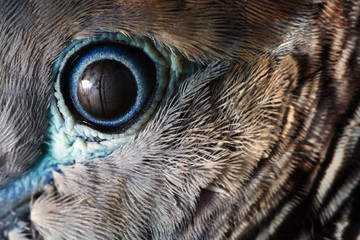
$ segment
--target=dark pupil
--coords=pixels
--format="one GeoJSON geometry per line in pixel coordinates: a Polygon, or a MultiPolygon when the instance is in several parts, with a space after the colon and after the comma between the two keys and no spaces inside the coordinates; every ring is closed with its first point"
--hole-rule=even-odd
{"type": "Polygon", "coordinates": [[[135,103],[137,92],[137,86],[135,78],[129,69],[119,62],[111,60],[101,60],[93,63],[86,67],[80,79],[78,87],[78,95],[80,103],[85,111],[92,116],[100,120],[109,120],[117,118],[127,113],[135,103]]]}

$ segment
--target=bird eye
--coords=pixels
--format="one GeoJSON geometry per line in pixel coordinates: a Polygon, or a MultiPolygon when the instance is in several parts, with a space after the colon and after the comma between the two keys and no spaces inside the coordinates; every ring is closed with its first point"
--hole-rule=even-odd
{"type": "Polygon", "coordinates": [[[52,75],[55,81],[54,90],[55,101],[51,108],[50,115],[49,143],[52,154],[62,159],[72,159],[79,156],[104,156],[128,142],[130,138],[141,129],[168,98],[186,78],[194,74],[202,65],[188,60],[174,49],[169,49],[146,37],[136,36],[129,37],[119,33],[101,33],[93,37],[75,40],[66,47],[54,63],[52,75]]]}
{"type": "Polygon", "coordinates": [[[63,76],[64,90],[69,96],[73,107],[77,114],[78,118],[83,118],[84,122],[88,122],[94,126],[101,128],[112,128],[121,126],[136,118],[141,110],[145,111],[149,104],[147,104],[153,95],[158,81],[156,71],[156,66],[144,52],[137,48],[121,44],[100,43],[95,45],[88,46],[79,53],[75,55],[77,57],[70,63],[68,73],[63,76]]]}

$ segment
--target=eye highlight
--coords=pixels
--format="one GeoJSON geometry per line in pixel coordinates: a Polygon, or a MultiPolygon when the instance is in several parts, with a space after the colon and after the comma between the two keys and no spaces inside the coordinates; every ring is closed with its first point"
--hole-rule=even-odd
{"type": "Polygon", "coordinates": [[[146,54],[139,49],[133,47],[120,44],[103,44],[105,43],[87,47],[82,51],[70,65],[70,74],[63,80],[69,82],[69,91],[73,106],[80,116],[84,118],[84,121],[99,127],[118,127],[134,119],[141,110],[145,111],[149,101],[154,93],[157,81],[156,67],[146,54]]]}

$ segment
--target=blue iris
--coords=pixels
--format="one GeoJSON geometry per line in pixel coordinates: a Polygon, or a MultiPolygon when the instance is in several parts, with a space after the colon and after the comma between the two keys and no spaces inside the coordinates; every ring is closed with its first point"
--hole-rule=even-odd
{"type": "Polygon", "coordinates": [[[103,44],[85,48],[75,59],[71,64],[69,72],[69,94],[73,105],[78,113],[88,122],[94,125],[102,127],[117,127],[125,124],[136,117],[142,109],[146,106],[154,91],[157,81],[156,67],[144,52],[138,49],[126,45],[114,44],[103,44]]]}

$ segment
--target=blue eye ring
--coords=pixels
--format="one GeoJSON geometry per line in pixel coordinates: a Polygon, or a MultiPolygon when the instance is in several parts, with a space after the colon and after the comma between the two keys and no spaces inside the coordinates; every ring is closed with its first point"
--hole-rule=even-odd
{"type": "Polygon", "coordinates": [[[102,44],[97,46],[92,47],[81,56],[76,59],[72,65],[72,69],[69,74],[70,88],[69,86],[70,93],[70,97],[76,110],[88,121],[92,124],[106,128],[120,126],[128,122],[132,119],[139,113],[149,100],[151,94],[154,89],[156,81],[156,73],[150,73],[148,69],[149,62],[144,64],[144,56],[140,57],[139,53],[135,54],[135,49],[128,47],[130,46],[115,44],[102,44]],[[130,70],[133,75],[136,82],[137,90],[135,102],[125,114],[115,119],[107,120],[103,120],[95,117],[88,113],[83,107],[80,101],[77,89],[79,84],[82,73],[85,71],[86,67],[98,61],[103,61],[108,60],[118,62],[130,70]]]}
{"type": "Polygon", "coordinates": [[[100,40],[81,45],[74,50],[70,50],[65,62],[62,67],[59,75],[61,90],[67,106],[79,123],[82,123],[103,132],[123,132],[137,122],[148,109],[152,107],[155,99],[162,95],[159,91],[163,88],[159,83],[159,75],[163,68],[157,64],[140,48],[119,42],[114,41],[100,40]],[[133,76],[136,83],[136,98],[133,104],[126,113],[116,118],[110,119],[105,119],[97,118],[88,113],[83,107],[80,102],[77,90],[82,73],[88,66],[99,61],[113,61],[118,63],[129,70],[133,76]]]}

